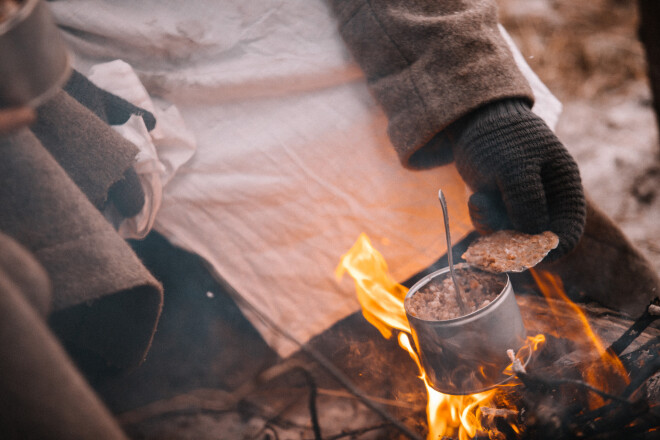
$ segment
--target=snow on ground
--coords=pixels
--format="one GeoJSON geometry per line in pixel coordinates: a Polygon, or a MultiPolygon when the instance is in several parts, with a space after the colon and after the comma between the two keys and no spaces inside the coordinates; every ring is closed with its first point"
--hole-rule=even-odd
{"type": "Polygon", "coordinates": [[[650,105],[650,92],[642,85],[629,95],[616,95],[597,100],[578,99],[564,103],[564,110],[557,129],[557,134],[578,162],[586,191],[599,206],[620,225],[626,234],[646,255],[660,272],[660,189],[660,167],[657,159],[660,151],[654,113],[650,105]]]}

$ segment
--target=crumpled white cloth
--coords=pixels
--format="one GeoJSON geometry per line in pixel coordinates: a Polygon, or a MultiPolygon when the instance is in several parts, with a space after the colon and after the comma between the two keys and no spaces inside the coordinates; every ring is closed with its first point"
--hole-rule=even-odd
{"type": "MultiPolygon", "coordinates": [[[[193,0],[182,3],[162,0],[139,1],[63,0],[50,4],[76,57],[76,66],[85,74],[93,64],[121,58],[133,67],[150,96],[175,105],[197,142],[196,154],[181,166],[164,190],[154,227],[176,245],[202,256],[213,270],[237,290],[239,306],[268,342],[284,357],[298,347],[263,321],[263,316],[302,343],[359,309],[351,279],[335,280],[333,273],[342,255],[364,231],[387,260],[394,279],[404,280],[433,262],[446,251],[443,223],[436,192],[441,187],[447,196],[454,240],[459,240],[471,230],[466,204],[468,192],[453,166],[414,172],[402,168],[386,135],[386,119],[367,90],[363,76],[346,51],[327,6],[320,0],[193,0]]],[[[535,108],[554,105],[540,94],[535,108]]],[[[159,127],[167,123],[157,114],[159,127]]],[[[531,81],[537,92],[540,80],[531,81]]],[[[106,83],[110,91],[123,95],[106,83]]]]}
{"type": "Polygon", "coordinates": [[[178,110],[173,104],[162,109],[156,105],[145,89],[131,66],[119,59],[111,62],[94,65],[89,71],[88,78],[98,86],[113,93],[142,108],[151,112],[157,119],[157,125],[150,133],[141,117],[134,115],[123,125],[112,127],[119,133],[137,146],[139,150],[134,167],[140,179],[145,195],[145,204],[140,213],[130,219],[124,219],[119,213],[112,211],[105,213],[117,228],[120,235],[125,238],[143,239],[153,227],[163,196],[163,188],[171,179],[179,168],[191,158],[196,150],[196,143],[193,135],[187,128],[178,110]]]}
{"type": "Polygon", "coordinates": [[[506,42],[508,43],[518,67],[529,83],[533,91],[535,99],[535,103],[532,109],[538,116],[542,118],[551,129],[555,130],[557,124],[562,110],[562,104],[551,92],[534,72],[526,62],[522,54],[511,37],[502,25],[498,26],[506,42]]]}

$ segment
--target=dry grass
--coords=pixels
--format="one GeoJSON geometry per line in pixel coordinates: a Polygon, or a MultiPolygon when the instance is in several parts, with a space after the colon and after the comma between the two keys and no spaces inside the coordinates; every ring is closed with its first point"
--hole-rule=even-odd
{"type": "Polygon", "coordinates": [[[500,20],[510,33],[534,70],[560,99],[581,98],[596,98],[604,94],[625,93],[628,87],[646,79],[646,65],[643,48],[637,37],[637,9],[635,0],[591,0],[583,2],[572,0],[498,0],[500,7],[500,20]]]}

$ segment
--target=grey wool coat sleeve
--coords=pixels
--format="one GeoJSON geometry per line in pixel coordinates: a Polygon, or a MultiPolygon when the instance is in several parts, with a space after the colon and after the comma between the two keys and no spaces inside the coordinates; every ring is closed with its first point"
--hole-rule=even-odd
{"type": "Polygon", "coordinates": [[[365,73],[370,89],[388,117],[388,133],[403,165],[409,168],[420,168],[437,165],[452,159],[441,132],[454,121],[489,102],[507,98],[522,98],[532,104],[533,96],[530,86],[517,67],[511,53],[498,28],[496,0],[327,0],[336,16],[341,34],[352,54],[365,73]]]}

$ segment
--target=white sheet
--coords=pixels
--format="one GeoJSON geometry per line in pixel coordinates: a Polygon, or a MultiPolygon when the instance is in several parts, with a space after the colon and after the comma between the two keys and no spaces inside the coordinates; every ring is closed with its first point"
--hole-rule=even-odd
{"type": "MultiPolygon", "coordinates": [[[[197,142],[197,152],[165,186],[154,228],[176,244],[198,254],[240,293],[239,305],[268,342],[284,357],[297,347],[260,320],[258,314],[266,316],[302,343],[359,308],[351,280],[335,281],[333,273],[341,255],[348,250],[361,232],[366,232],[385,257],[395,279],[403,280],[427,266],[446,251],[437,191],[440,187],[447,193],[454,241],[471,231],[466,209],[467,191],[453,166],[416,173],[402,169],[385,133],[386,120],[368,92],[363,77],[346,52],[326,5],[321,0],[261,1],[257,0],[189,1],[184,3],[158,0],[138,2],[127,1],[73,0],[50,3],[56,17],[67,32],[66,39],[75,51],[77,67],[86,73],[93,64],[121,58],[133,67],[157,107],[175,105],[197,142]]],[[[553,107],[553,101],[541,98],[536,105],[553,107]]]]}

